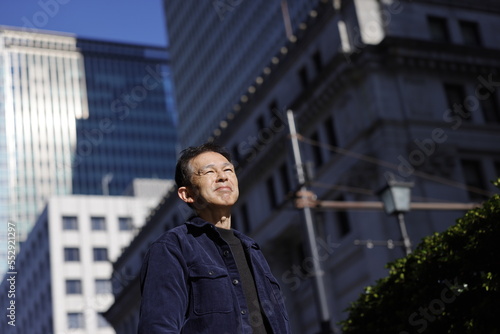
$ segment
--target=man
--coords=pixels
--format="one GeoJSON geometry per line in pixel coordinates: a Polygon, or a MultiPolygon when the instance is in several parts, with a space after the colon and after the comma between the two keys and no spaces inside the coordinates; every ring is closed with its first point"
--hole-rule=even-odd
{"type": "Polygon", "coordinates": [[[186,334],[240,334],[255,333],[275,334],[290,333],[287,315],[279,286],[257,244],[250,238],[231,228],[231,208],[239,197],[238,181],[229,154],[221,147],[211,143],[196,147],[191,147],[183,151],[176,167],[175,179],[178,189],[178,196],[194,210],[196,215],[183,224],[166,232],[153,243],[145,257],[141,273],[141,288],[142,298],[139,325],[139,334],[181,333],[186,334]]]}

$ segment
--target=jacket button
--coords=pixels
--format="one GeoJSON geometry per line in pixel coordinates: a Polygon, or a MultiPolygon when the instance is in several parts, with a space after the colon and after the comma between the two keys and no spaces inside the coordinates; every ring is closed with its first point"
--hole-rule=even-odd
{"type": "Polygon", "coordinates": [[[229,254],[229,250],[228,252],[227,250],[223,252],[223,254],[226,258],[229,254]]]}
{"type": "Polygon", "coordinates": [[[235,285],[239,284],[239,281],[236,279],[235,278],[232,282],[234,286],[235,285]]]}
{"type": "Polygon", "coordinates": [[[209,271],[208,274],[210,276],[214,275],[214,272],[213,271],[209,271]]]}
{"type": "Polygon", "coordinates": [[[243,315],[245,315],[247,313],[246,310],[242,310],[239,312],[243,315]]]}

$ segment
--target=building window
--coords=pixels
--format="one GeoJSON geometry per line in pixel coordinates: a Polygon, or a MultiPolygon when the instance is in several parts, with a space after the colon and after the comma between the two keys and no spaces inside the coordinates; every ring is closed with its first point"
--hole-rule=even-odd
{"type": "Polygon", "coordinates": [[[70,279],[68,280],[66,280],[66,294],[81,294],[82,292],[82,284],[81,280],[77,279],[74,280],[70,279]]]}
{"type": "MultiPolygon", "coordinates": [[[[464,178],[466,185],[472,187],[480,189],[484,189],[485,185],[481,163],[480,161],[476,160],[467,159],[463,159],[461,162],[464,178]]],[[[468,190],[469,197],[473,201],[480,201],[485,200],[486,196],[479,194],[473,190],[468,190]]]]}
{"type": "Polygon", "coordinates": [[[308,77],[307,69],[304,65],[302,68],[300,68],[299,72],[298,72],[301,84],[304,89],[308,87],[309,80],[308,77]]]}
{"type": "Polygon", "coordinates": [[[262,129],[266,128],[265,123],[265,119],[263,115],[261,115],[257,118],[257,122],[256,120],[258,130],[262,130],[262,129]]]}
{"type": "Polygon", "coordinates": [[[69,329],[81,329],[85,328],[84,319],[83,313],[77,312],[73,313],[67,313],[68,330],[69,329]]]}
{"type": "MultiPolygon", "coordinates": [[[[338,146],[337,137],[335,128],[333,118],[330,116],[325,122],[324,124],[328,141],[328,143],[332,146],[338,146]]],[[[334,153],[333,149],[332,151],[331,150],[332,154],[334,153]]]]}
{"type": "Polygon", "coordinates": [[[66,262],[80,261],[80,256],[79,249],[77,248],[64,248],[64,258],[66,262]]]}
{"type": "Polygon", "coordinates": [[[266,119],[264,115],[260,115],[256,120],[258,132],[257,137],[257,142],[253,147],[257,150],[259,150],[265,145],[272,141],[274,134],[268,125],[266,125],[266,119]]]}
{"type": "Polygon", "coordinates": [[[276,194],[276,190],[274,186],[273,178],[271,177],[269,177],[266,182],[266,185],[269,198],[271,206],[271,209],[275,209],[278,206],[276,194]]]}
{"type": "Polygon", "coordinates": [[[321,141],[320,140],[319,135],[316,131],[311,137],[312,141],[316,142],[312,144],[312,148],[313,158],[316,168],[317,167],[321,166],[323,164],[323,160],[321,147],[320,145],[321,141]]]}
{"type": "Polygon", "coordinates": [[[98,328],[103,328],[111,326],[109,324],[102,313],[98,313],[97,318],[97,324],[98,328]]]}
{"type": "Polygon", "coordinates": [[[464,88],[462,85],[452,84],[444,84],[444,87],[447,100],[449,106],[452,107],[456,104],[458,105],[462,105],[464,100],[465,100],[465,93],[464,88]]]}
{"type": "Polygon", "coordinates": [[[93,257],[94,261],[108,261],[108,252],[107,248],[93,248],[93,257]]]}
{"type": "Polygon", "coordinates": [[[248,209],[247,204],[243,204],[241,207],[241,218],[243,222],[243,231],[246,233],[248,233],[250,229],[250,223],[248,209]]]}
{"type": "Polygon", "coordinates": [[[279,170],[280,178],[284,192],[285,196],[288,196],[288,193],[291,189],[291,183],[289,179],[288,173],[287,166],[288,165],[284,164],[280,166],[279,170]]]}
{"type": "Polygon", "coordinates": [[[431,16],[427,18],[430,36],[431,40],[439,42],[446,42],[446,43],[450,41],[447,21],[445,18],[439,17],[435,17],[431,16]]]}
{"type": "Polygon", "coordinates": [[[343,211],[336,211],[336,213],[335,213],[337,217],[339,232],[342,237],[346,236],[351,230],[350,224],[348,218],[347,212],[343,211]]]}
{"type": "Polygon", "coordinates": [[[323,63],[320,51],[319,50],[315,52],[312,57],[313,58],[313,62],[315,66],[315,68],[318,74],[320,73],[323,68],[323,63]]]}
{"type": "Polygon", "coordinates": [[[240,144],[234,144],[232,148],[232,157],[234,161],[240,162],[240,155],[238,145],[240,144]]]}
{"type": "Polygon", "coordinates": [[[296,245],[295,243],[295,248],[290,248],[291,258],[296,260],[294,262],[299,264],[297,275],[304,277],[311,275],[310,269],[311,268],[306,265],[308,258],[306,249],[306,245],[303,241],[299,241],[296,245]]]}
{"type": "Polygon", "coordinates": [[[500,161],[496,161],[494,164],[495,172],[496,173],[495,178],[500,178],[500,161]]]}
{"type": "Polygon", "coordinates": [[[329,235],[328,228],[329,227],[327,223],[327,215],[325,211],[318,211],[314,210],[313,212],[314,222],[315,227],[317,231],[318,240],[322,240],[329,235]]]}
{"type": "Polygon", "coordinates": [[[268,107],[272,115],[273,113],[274,115],[274,113],[279,111],[278,104],[277,106],[277,102],[278,101],[274,100],[270,102],[268,107]]]}
{"type": "MultiPolygon", "coordinates": [[[[351,227],[349,221],[348,215],[346,211],[337,210],[336,209],[335,214],[336,221],[338,225],[338,230],[340,234],[341,238],[347,235],[351,231],[351,227]]],[[[342,196],[341,196],[337,198],[337,201],[345,201],[344,197],[342,196]]]]}
{"type": "Polygon", "coordinates": [[[273,100],[269,105],[269,110],[272,116],[271,119],[271,124],[270,124],[273,131],[279,131],[285,127],[284,118],[287,116],[283,114],[282,115],[278,107],[276,100],[273,100]]]}
{"type": "Polygon", "coordinates": [[[482,112],[486,123],[500,123],[500,112],[498,106],[497,94],[490,94],[485,87],[480,87],[482,88],[478,88],[481,96],[486,96],[486,98],[480,99],[480,103],[482,112]]]}
{"type": "Polygon", "coordinates": [[[77,217],[71,216],[63,216],[62,219],[63,230],[78,230],[78,222],[77,217]]]}
{"type": "Polygon", "coordinates": [[[106,230],[106,222],[104,217],[91,217],[91,229],[95,231],[102,231],[106,230]]]}
{"type": "Polygon", "coordinates": [[[466,21],[459,21],[459,25],[463,40],[463,44],[470,46],[481,46],[481,43],[482,44],[478,25],[476,22],[466,21]]]}
{"type": "Polygon", "coordinates": [[[112,288],[111,281],[106,279],[96,279],[95,282],[95,293],[98,294],[108,294],[112,293],[112,288]]]}
{"type": "Polygon", "coordinates": [[[465,90],[463,86],[456,84],[444,84],[444,88],[445,94],[447,101],[448,106],[453,112],[453,113],[457,114],[466,120],[471,120],[471,114],[464,104],[466,98],[465,94],[465,90]]]}
{"type": "Polygon", "coordinates": [[[122,231],[128,231],[133,229],[132,218],[130,217],[120,217],[118,218],[119,224],[119,230],[122,231]]]}

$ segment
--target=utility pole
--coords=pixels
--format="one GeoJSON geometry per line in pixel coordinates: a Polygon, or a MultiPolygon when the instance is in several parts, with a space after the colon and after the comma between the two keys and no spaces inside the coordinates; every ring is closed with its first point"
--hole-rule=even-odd
{"type": "MultiPolygon", "coordinates": [[[[310,256],[312,257],[314,277],[314,283],[316,296],[315,297],[319,314],[320,322],[320,334],[329,334],[333,333],[331,326],[331,322],[324,279],[325,272],[323,270],[319,259],[318,250],[312,212],[311,208],[308,205],[302,208],[304,216],[307,235],[307,244],[310,256]]],[[[304,194],[308,194],[308,190],[305,185],[306,178],[301,156],[293,112],[292,110],[288,110],[287,115],[289,126],[292,146],[299,184],[301,187],[300,192],[304,194]]]]}

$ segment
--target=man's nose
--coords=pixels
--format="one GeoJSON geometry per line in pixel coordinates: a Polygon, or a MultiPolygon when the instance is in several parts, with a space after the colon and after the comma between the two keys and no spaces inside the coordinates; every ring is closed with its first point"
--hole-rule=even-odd
{"type": "Polygon", "coordinates": [[[228,179],[228,177],[226,171],[222,170],[218,170],[220,171],[217,171],[217,177],[218,181],[224,181],[228,179]]]}

